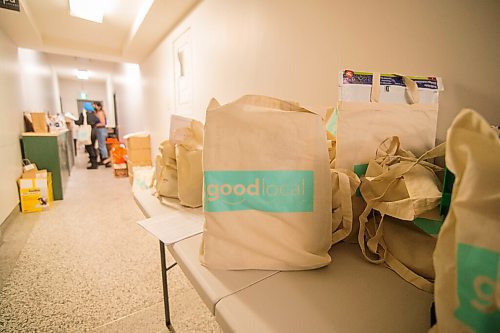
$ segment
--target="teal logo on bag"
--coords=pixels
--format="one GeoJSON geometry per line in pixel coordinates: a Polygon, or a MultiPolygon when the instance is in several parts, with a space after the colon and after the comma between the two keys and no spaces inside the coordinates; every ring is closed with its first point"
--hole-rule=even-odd
{"type": "Polygon", "coordinates": [[[455,312],[455,317],[464,323],[478,333],[496,332],[500,332],[500,312],[499,308],[500,294],[500,253],[462,243],[458,244],[457,259],[457,286],[459,305],[455,312]]]}
{"type": "Polygon", "coordinates": [[[208,212],[217,212],[251,210],[256,210],[270,212],[313,212],[314,175],[312,171],[290,171],[204,171],[204,209],[208,212]]]}

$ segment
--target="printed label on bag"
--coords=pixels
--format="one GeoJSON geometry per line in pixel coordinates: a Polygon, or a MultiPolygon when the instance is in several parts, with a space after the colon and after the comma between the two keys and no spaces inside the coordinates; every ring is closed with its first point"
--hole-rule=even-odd
{"type": "Polygon", "coordinates": [[[204,209],[208,212],[217,212],[251,210],[256,210],[270,212],[313,212],[314,176],[312,171],[290,171],[204,171],[204,209]]]}
{"type": "Polygon", "coordinates": [[[496,332],[500,332],[500,312],[499,308],[500,296],[500,253],[466,244],[458,244],[457,259],[457,287],[459,306],[455,312],[455,317],[473,329],[476,333],[496,332]]]}
{"type": "MultiPolygon", "coordinates": [[[[357,72],[350,70],[344,70],[342,77],[342,84],[353,84],[372,85],[373,79],[373,73],[363,72],[357,72]]],[[[414,76],[409,76],[417,85],[418,88],[423,88],[435,90],[439,90],[438,82],[436,77],[414,76]]],[[[380,74],[380,85],[387,86],[406,86],[402,77],[397,75],[391,74],[380,74]]]]}

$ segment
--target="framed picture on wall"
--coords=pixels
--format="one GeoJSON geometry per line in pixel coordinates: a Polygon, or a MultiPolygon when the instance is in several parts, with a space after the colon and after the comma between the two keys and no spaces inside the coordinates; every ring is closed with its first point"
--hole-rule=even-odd
{"type": "Polygon", "coordinates": [[[189,28],[181,34],[173,43],[174,75],[175,103],[175,114],[187,115],[191,114],[191,110],[193,94],[193,77],[192,54],[192,48],[190,36],[190,30],[189,28]]]}

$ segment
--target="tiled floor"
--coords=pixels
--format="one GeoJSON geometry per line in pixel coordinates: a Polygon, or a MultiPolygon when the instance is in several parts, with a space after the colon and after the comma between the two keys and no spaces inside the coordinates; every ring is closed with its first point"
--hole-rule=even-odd
{"type": "MultiPolygon", "coordinates": [[[[41,213],[19,214],[2,233],[0,244],[0,332],[9,332],[167,332],[164,323],[158,241],[136,224],[143,216],[133,199],[128,178],[115,178],[111,169],[85,170],[86,157],[80,152],[80,156],[65,189],[65,199],[54,203],[50,210],[41,213]]],[[[221,332],[214,319],[177,266],[169,271],[169,285],[172,321],[176,332],[221,332]]]]}

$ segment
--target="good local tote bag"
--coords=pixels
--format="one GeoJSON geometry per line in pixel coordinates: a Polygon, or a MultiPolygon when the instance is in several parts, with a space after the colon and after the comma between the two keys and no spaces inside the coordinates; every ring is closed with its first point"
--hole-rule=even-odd
{"type": "Polygon", "coordinates": [[[218,103],[212,101],[207,112],[205,127],[203,164],[204,168],[204,206],[205,222],[200,254],[201,263],[211,268],[236,270],[243,269],[300,270],[317,268],[329,264],[331,259],[328,253],[332,243],[332,194],[327,142],[321,117],[293,103],[262,96],[245,96],[234,102],[218,107],[218,103]]]}
{"type": "Polygon", "coordinates": [[[77,138],[77,142],[82,145],[90,145],[91,143],[91,134],[92,128],[90,127],[92,126],[87,123],[87,113],[85,110],[82,112],[83,116],[83,124],[78,127],[77,138]]]}
{"type": "Polygon", "coordinates": [[[437,325],[433,327],[432,332],[452,332],[456,333],[469,332],[483,333],[500,332],[500,142],[497,131],[492,130],[484,119],[473,110],[463,110],[455,119],[447,134],[446,166],[456,176],[452,192],[450,209],[439,234],[434,255],[434,265],[436,274],[435,287],[435,298],[437,325]]]}
{"type": "Polygon", "coordinates": [[[336,155],[335,168],[344,168],[352,170],[358,170],[363,168],[373,156],[379,144],[385,139],[392,136],[398,136],[403,146],[419,156],[435,146],[438,109],[438,103],[419,103],[420,95],[416,82],[409,77],[401,76],[405,85],[407,103],[396,103],[380,102],[381,93],[380,74],[374,73],[372,79],[370,102],[348,101],[339,101],[337,106],[336,135],[336,155]]]}

